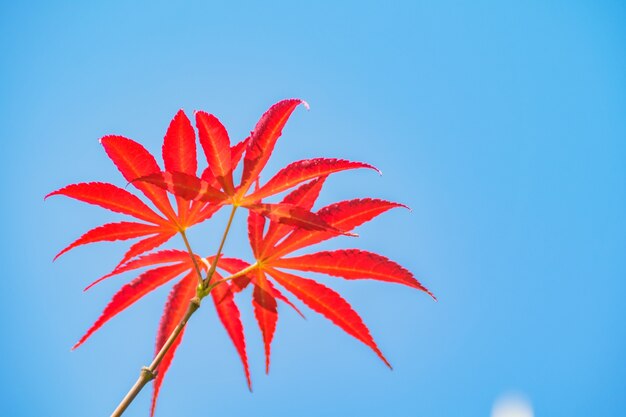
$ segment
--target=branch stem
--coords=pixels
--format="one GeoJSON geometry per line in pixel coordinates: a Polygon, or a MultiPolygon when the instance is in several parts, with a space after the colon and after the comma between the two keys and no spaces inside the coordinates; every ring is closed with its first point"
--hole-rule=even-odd
{"type": "Polygon", "coordinates": [[[188,252],[191,258],[200,284],[204,283],[203,282],[202,274],[195,255],[191,247],[187,237],[185,231],[181,229],[180,232],[188,252]]]}
{"type": "Polygon", "coordinates": [[[233,279],[246,274],[256,266],[256,264],[251,265],[236,273],[210,286],[210,281],[214,273],[232,223],[237,206],[233,206],[230,216],[221,241],[213,262],[208,271],[207,277],[203,280],[200,268],[197,262],[196,257],[192,250],[184,230],[180,231],[192,261],[200,282],[197,291],[197,295],[190,301],[185,315],[178,324],[154,358],[150,365],[141,369],[138,379],[111,415],[111,417],[120,417],[148,382],[154,379],[157,374],[157,369],[164,357],[172,346],[183,330],[191,317],[199,308],[204,297],[208,295],[215,286],[225,281],[233,279]]]}
{"type": "Polygon", "coordinates": [[[254,263],[239,271],[238,272],[220,280],[214,283],[207,288],[207,291],[209,291],[216,287],[216,286],[221,284],[227,282],[245,275],[252,271],[258,267],[258,263],[254,263]]]}
{"type": "Polygon", "coordinates": [[[216,254],[205,279],[203,282],[204,288],[208,287],[211,281],[212,277],[215,272],[223,248],[231,226],[234,218],[235,213],[237,209],[237,206],[233,206],[232,210],[229,217],[228,221],[219,246],[216,254]]]}
{"type": "Polygon", "coordinates": [[[154,378],[145,367],[140,371],[140,376],[128,393],[126,395],[118,406],[111,415],[111,417],[116,417],[121,416],[126,409],[135,398],[138,394],[148,382],[154,378]]]}
{"type": "Polygon", "coordinates": [[[142,368],[138,379],[130,390],[118,406],[111,415],[111,417],[120,417],[126,409],[147,383],[156,377],[157,368],[167,353],[186,325],[190,318],[200,306],[201,302],[200,298],[196,296],[190,302],[184,316],[170,335],[149,366],[142,368]]]}

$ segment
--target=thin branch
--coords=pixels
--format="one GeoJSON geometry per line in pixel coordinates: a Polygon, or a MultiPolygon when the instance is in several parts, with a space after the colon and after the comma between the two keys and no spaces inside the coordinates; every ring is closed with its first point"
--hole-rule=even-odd
{"type": "Polygon", "coordinates": [[[111,417],[120,417],[126,409],[147,383],[156,377],[156,371],[158,366],[162,360],[182,331],[190,318],[200,306],[201,302],[200,298],[196,296],[191,300],[184,316],[170,335],[149,366],[141,369],[139,378],[118,406],[111,415],[111,417]]]}
{"type": "Polygon", "coordinates": [[[191,258],[200,284],[204,283],[203,282],[202,274],[195,255],[191,248],[190,244],[186,235],[186,233],[184,230],[180,230],[180,233],[182,237],[188,252],[191,258]]]}
{"type": "Polygon", "coordinates": [[[190,302],[184,317],[183,317],[154,358],[150,366],[142,368],[138,379],[111,415],[111,417],[120,417],[147,383],[156,377],[157,369],[159,365],[184,328],[191,317],[199,308],[204,297],[209,294],[214,287],[220,283],[244,275],[255,267],[256,263],[216,283],[212,286],[209,286],[210,280],[215,271],[219,257],[223,248],[235,214],[236,207],[233,207],[225,230],[214,261],[211,266],[207,275],[206,279],[202,279],[201,271],[187,238],[185,232],[181,229],[181,234],[200,280],[200,284],[197,290],[197,294],[190,302]]]}
{"type": "Polygon", "coordinates": [[[234,274],[231,275],[216,282],[215,282],[207,288],[208,292],[214,288],[219,285],[245,275],[252,271],[258,267],[258,263],[254,263],[243,269],[234,274]]]}
{"type": "Polygon", "coordinates": [[[225,243],[228,234],[234,218],[235,213],[237,209],[237,206],[233,206],[232,210],[229,217],[228,222],[226,227],[216,254],[205,279],[203,283],[204,287],[208,287],[211,281],[213,275],[217,267],[218,261],[225,243]]]}

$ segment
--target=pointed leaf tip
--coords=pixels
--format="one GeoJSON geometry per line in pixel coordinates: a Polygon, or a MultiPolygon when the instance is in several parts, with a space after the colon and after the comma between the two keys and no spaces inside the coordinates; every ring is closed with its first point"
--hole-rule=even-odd
{"type": "Polygon", "coordinates": [[[394,202],[396,203],[393,204],[396,204],[396,207],[401,208],[407,209],[410,212],[414,211],[412,209],[412,208],[405,204],[401,203],[394,202]]]}
{"type": "Polygon", "coordinates": [[[267,163],[277,141],[281,135],[283,129],[289,118],[297,106],[304,101],[297,99],[289,99],[283,100],[271,106],[263,115],[257,123],[250,135],[251,139],[247,144],[246,149],[240,187],[238,193],[242,196],[246,193],[252,184],[259,176],[262,170],[267,163]]]}

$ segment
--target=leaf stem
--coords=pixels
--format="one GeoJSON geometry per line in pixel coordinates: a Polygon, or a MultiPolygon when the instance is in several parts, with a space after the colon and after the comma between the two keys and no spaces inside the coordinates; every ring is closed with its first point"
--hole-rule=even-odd
{"type": "Polygon", "coordinates": [[[200,284],[204,283],[203,282],[202,274],[195,255],[191,247],[187,237],[186,234],[185,230],[180,229],[180,233],[184,242],[188,252],[191,258],[200,284]]]}
{"type": "Polygon", "coordinates": [[[236,273],[231,275],[216,282],[215,282],[207,288],[207,291],[209,291],[216,287],[218,285],[229,281],[240,277],[252,271],[258,267],[258,263],[254,263],[241,270],[236,273]]]}
{"type": "Polygon", "coordinates": [[[222,239],[219,246],[216,254],[207,274],[207,276],[203,282],[203,286],[207,289],[211,281],[212,277],[216,270],[219,259],[231,226],[234,218],[235,213],[238,208],[234,204],[228,220],[227,225],[223,234],[222,239]]]}

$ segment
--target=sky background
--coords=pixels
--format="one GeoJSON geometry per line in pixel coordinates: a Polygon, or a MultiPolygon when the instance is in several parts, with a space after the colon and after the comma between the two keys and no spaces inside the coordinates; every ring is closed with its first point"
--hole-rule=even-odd
{"type": "MultiPolygon", "coordinates": [[[[320,280],[342,293],[362,316],[395,370],[389,371],[371,351],[308,309],[306,322],[290,310],[281,307],[270,376],[264,375],[262,346],[247,292],[239,297],[247,338],[255,393],[248,393],[237,355],[209,303],[194,318],[163,386],[156,416],[488,416],[500,396],[515,392],[529,400],[537,416],[618,416],[626,410],[626,218],[626,5],[621,1],[433,2],[148,2],[3,2],[0,6],[0,180],[3,188],[2,281],[0,295],[0,408],[6,416],[108,416],[152,356],[157,325],[170,285],[160,288],[107,324],[76,352],[69,350],[131,274],[114,278],[85,294],[81,288],[114,267],[130,243],[102,243],[76,249],[52,264],[54,254],[89,228],[124,217],[59,196],[44,202],[42,196],[69,183],[100,180],[126,185],[97,141],[101,136],[115,132],[140,141],[160,159],[161,140],[177,109],[211,111],[225,123],[234,141],[245,137],[268,106],[282,98],[301,97],[310,103],[311,111],[297,110],[286,128],[263,179],[292,160],[321,156],[362,160],[378,166],[385,175],[364,171],[337,174],[326,183],[319,205],[343,199],[369,196],[405,202],[413,211],[394,210],[359,229],[359,239],[341,238],[320,248],[358,247],[384,254],[407,267],[440,298],[438,303],[410,288],[370,281],[320,280]]],[[[224,214],[191,232],[192,245],[204,256],[213,253],[224,214]]],[[[249,258],[243,217],[240,213],[226,248],[228,254],[249,258]]],[[[151,390],[146,388],[125,415],[148,416],[151,390]]]]}

